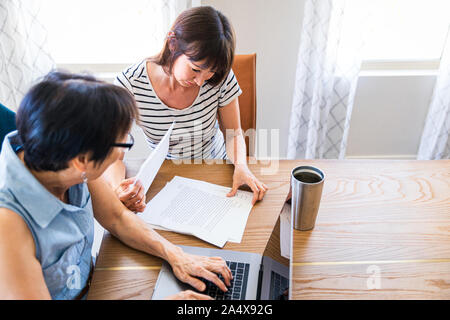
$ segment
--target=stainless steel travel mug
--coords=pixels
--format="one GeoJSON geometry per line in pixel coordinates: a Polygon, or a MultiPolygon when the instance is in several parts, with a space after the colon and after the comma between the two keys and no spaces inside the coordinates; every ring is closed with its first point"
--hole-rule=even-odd
{"type": "Polygon", "coordinates": [[[293,169],[291,173],[291,190],[292,194],[291,203],[291,220],[295,229],[303,231],[310,230],[314,228],[317,215],[319,208],[325,176],[321,170],[312,166],[300,166],[293,169]]]}

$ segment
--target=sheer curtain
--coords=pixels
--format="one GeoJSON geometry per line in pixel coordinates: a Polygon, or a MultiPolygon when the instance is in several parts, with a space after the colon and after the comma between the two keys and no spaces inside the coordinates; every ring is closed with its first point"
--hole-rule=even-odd
{"type": "Polygon", "coordinates": [[[417,157],[418,160],[450,159],[450,27],[445,46],[441,59],[439,71],[425,124],[417,157]]]}
{"type": "Polygon", "coordinates": [[[179,13],[197,3],[191,0],[134,0],[130,1],[114,0],[72,0],[56,1],[40,0],[42,4],[41,13],[42,18],[48,30],[48,45],[53,57],[60,67],[76,72],[86,70],[94,73],[111,72],[119,72],[127,65],[133,64],[147,57],[157,54],[161,49],[168,30],[179,13]]]}
{"type": "Polygon", "coordinates": [[[364,20],[368,17],[361,15],[358,21],[349,21],[347,12],[351,9],[351,5],[356,5],[356,1],[334,0],[305,0],[304,18],[301,35],[289,131],[288,150],[287,158],[292,159],[304,158],[308,159],[321,158],[344,158],[356,86],[362,57],[363,36],[366,31],[364,20]]]}
{"type": "Polygon", "coordinates": [[[0,3],[0,102],[16,112],[21,100],[28,89],[38,78],[44,75],[54,67],[54,62],[47,49],[47,33],[39,18],[40,6],[40,1],[32,0],[2,0],[0,3]]]}
{"type": "MultiPolygon", "coordinates": [[[[201,6],[201,0],[162,0],[163,14],[163,20],[165,25],[165,29],[169,29],[175,20],[178,15],[183,11],[187,9],[192,7],[201,6]]],[[[148,0],[151,2],[156,2],[153,0],[148,0]]]]}

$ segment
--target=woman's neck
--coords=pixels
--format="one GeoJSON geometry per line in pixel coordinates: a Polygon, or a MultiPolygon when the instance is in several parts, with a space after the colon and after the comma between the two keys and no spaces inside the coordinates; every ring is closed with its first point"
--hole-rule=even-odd
{"type": "Polygon", "coordinates": [[[158,83],[160,87],[164,87],[170,91],[168,92],[175,93],[184,93],[188,91],[193,90],[192,89],[181,86],[178,82],[173,75],[169,75],[164,68],[164,67],[148,61],[147,69],[149,70],[149,76],[152,83],[158,83]]]}
{"type": "Polygon", "coordinates": [[[29,168],[24,161],[24,156],[23,151],[17,154],[17,155],[24,165],[37,180],[52,194],[58,199],[63,202],[68,203],[68,199],[67,192],[70,187],[74,185],[79,183],[80,178],[73,177],[73,174],[70,169],[62,170],[57,172],[49,171],[36,171],[29,168]]]}

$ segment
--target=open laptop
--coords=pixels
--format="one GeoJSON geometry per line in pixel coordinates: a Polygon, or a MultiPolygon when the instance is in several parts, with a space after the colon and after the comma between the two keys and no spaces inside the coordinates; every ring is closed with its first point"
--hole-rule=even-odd
{"type": "MultiPolygon", "coordinates": [[[[288,288],[289,280],[289,267],[282,264],[266,256],[262,256],[258,254],[216,249],[203,248],[188,246],[181,246],[185,252],[198,255],[209,256],[220,256],[225,260],[233,275],[233,279],[229,288],[228,286],[228,292],[224,292],[211,282],[203,279],[206,285],[206,290],[200,293],[209,295],[217,300],[283,300],[287,298],[284,294],[288,288]]],[[[164,262],[156,283],[152,298],[154,300],[158,300],[185,290],[195,290],[191,286],[180,281],[175,277],[169,264],[164,262]]],[[[222,275],[218,277],[223,281],[222,275]]]]}

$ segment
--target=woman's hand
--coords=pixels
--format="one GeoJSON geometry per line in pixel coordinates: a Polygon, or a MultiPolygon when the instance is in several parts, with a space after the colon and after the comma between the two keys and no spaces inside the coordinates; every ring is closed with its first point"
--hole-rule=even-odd
{"type": "Polygon", "coordinates": [[[233,183],[232,190],[226,195],[230,197],[236,195],[237,191],[240,186],[245,184],[249,186],[253,192],[252,206],[259,200],[262,200],[264,196],[268,189],[267,185],[258,180],[249,169],[246,165],[236,165],[233,176],[233,183]]]}
{"type": "Polygon", "coordinates": [[[197,293],[191,290],[186,290],[173,295],[169,296],[164,299],[165,300],[213,300],[213,298],[207,295],[197,293]]]}
{"type": "Polygon", "coordinates": [[[134,185],[136,178],[134,177],[132,178],[126,179],[121,182],[118,187],[114,190],[117,196],[128,209],[134,212],[143,212],[146,206],[145,199],[144,188],[141,182],[138,179],[134,185]]]}
{"type": "Polygon", "coordinates": [[[220,257],[210,257],[194,255],[186,253],[180,249],[180,251],[173,255],[168,261],[170,264],[176,277],[181,281],[189,284],[199,291],[204,291],[206,288],[206,284],[197,277],[203,278],[212,282],[224,292],[228,291],[227,286],[231,286],[232,275],[230,270],[227,266],[225,261],[220,257]],[[216,274],[221,274],[225,282],[222,282],[216,274]]]}

